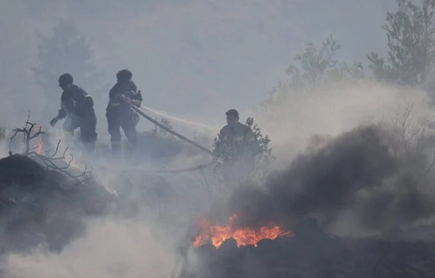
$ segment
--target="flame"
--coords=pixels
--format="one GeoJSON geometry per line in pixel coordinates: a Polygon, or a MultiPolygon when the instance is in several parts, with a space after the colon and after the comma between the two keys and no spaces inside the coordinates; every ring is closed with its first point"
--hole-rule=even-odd
{"type": "Polygon", "coordinates": [[[264,239],[271,239],[273,240],[279,237],[291,237],[295,235],[292,231],[285,231],[276,225],[263,226],[258,230],[251,228],[241,228],[233,229],[234,222],[237,218],[236,213],[229,217],[228,225],[226,226],[212,225],[205,219],[200,220],[198,224],[201,232],[194,238],[194,242],[193,244],[195,248],[205,244],[209,241],[218,249],[226,239],[233,238],[236,242],[238,247],[242,246],[251,245],[257,246],[258,242],[264,239]]]}
{"type": "MultiPolygon", "coordinates": [[[[39,137],[39,141],[35,147],[35,151],[37,154],[41,154],[42,152],[43,145],[43,141],[41,137],[39,137]]],[[[34,133],[41,131],[42,127],[43,126],[37,125],[35,125],[33,129],[31,129],[35,132],[34,133]]]]}
{"type": "Polygon", "coordinates": [[[42,138],[40,138],[38,143],[35,148],[35,152],[38,154],[41,154],[43,145],[43,141],[42,138]]]}

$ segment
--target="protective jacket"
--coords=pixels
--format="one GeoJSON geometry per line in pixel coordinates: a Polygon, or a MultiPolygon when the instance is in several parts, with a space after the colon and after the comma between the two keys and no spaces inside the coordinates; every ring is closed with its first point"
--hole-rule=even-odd
{"type": "Polygon", "coordinates": [[[76,85],[72,85],[71,89],[64,91],[61,96],[61,109],[59,110],[58,117],[60,119],[66,118],[69,114],[73,114],[79,117],[84,117],[90,114],[94,113],[93,107],[94,105],[93,99],[82,89],[76,85]]]}
{"type": "Polygon", "coordinates": [[[58,113],[57,120],[66,118],[63,124],[63,128],[65,132],[73,133],[76,128],[80,128],[80,138],[85,150],[92,153],[95,149],[95,145],[98,134],[96,132],[96,127],[97,121],[93,107],[94,103],[92,97],[88,95],[85,91],[76,85],[72,85],[71,88],[64,91],[61,96],[61,108],[58,113]]]}
{"type": "Polygon", "coordinates": [[[249,159],[254,159],[256,155],[260,154],[260,147],[255,135],[249,127],[240,123],[233,126],[227,125],[222,128],[219,134],[219,138],[216,144],[215,153],[217,157],[224,157],[232,160],[237,158],[235,157],[243,157],[249,159]]]}
{"type": "Polygon", "coordinates": [[[122,136],[120,130],[122,128],[128,141],[128,149],[132,155],[137,143],[137,135],[136,126],[139,120],[139,115],[134,111],[120,97],[121,95],[131,100],[142,101],[142,94],[137,88],[133,81],[125,83],[116,83],[109,92],[109,102],[106,111],[106,115],[108,122],[108,130],[111,136],[112,151],[115,156],[119,156],[121,151],[120,146],[122,136]]]}
{"type": "Polygon", "coordinates": [[[115,84],[109,92],[109,103],[107,107],[107,114],[116,114],[118,115],[123,113],[127,113],[130,111],[130,107],[119,98],[119,95],[122,95],[133,100],[139,100],[141,103],[142,99],[143,101],[141,92],[138,90],[134,82],[132,81],[126,83],[119,83],[115,84]]]}

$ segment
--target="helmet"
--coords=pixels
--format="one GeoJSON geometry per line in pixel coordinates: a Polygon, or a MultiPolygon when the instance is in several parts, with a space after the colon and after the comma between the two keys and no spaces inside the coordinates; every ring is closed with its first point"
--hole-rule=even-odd
{"type": "Polygon", "coordinates": [[[235,109],[231,109],[227,111],[226,114],[228,116],[232,116],[238,119],[239,119],[239,114],[237,110],[235,109]]]}
{"type": "Polygon", "coordinates": [[[132,76],[133,76],[131,72],[131,71],[127,70],[129,69],[125,69],[120,71],[116,74],[116,77],[119,82],[120,81],[127,81],[131,80],[132,76]]]}
{"type": "Polygon", "coordinates": [[[59,81],[58,79],[59,84],[64,85],[73,84],[73,78],[71,74],[67,73],[60,75],[59,81]]]}

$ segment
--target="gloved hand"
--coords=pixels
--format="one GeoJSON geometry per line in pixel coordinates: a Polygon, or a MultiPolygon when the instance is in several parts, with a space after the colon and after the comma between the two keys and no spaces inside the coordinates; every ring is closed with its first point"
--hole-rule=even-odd
{"type": "Polygon", "coordinates": [[[58,117],[53,118],[50,122],[50,124],[53,128],[55,125],[58,121],[59,120],[58,117]]]}
{"type": "Polygon", "coordinates": [[[132,100],[124,95],[125,94],[117,94],[116,97],[124,102],[124,103],[131,104],[132,100]]]}
{"type": "Polygon", "coordinates": [[[141,105],[141,101],[139,100],[133,100],[132,99],[131,104],[137,106],[135,107],[140,107],[141,105]]]}
{"type": "Polygon", "coordinates": [[[123,96],[123,98],[124,102],[128,104],[132,104],[132,100],[130,98],[123,96]]]}

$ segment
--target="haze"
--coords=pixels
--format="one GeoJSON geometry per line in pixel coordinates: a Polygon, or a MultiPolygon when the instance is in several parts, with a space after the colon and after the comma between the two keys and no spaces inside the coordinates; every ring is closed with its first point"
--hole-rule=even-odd
{"type": "MultiPolygon", "coordinates": [[[[293,62],[295,53],[302,51],[308,42],[320,43],[332,33],[343,46],[338,56],[345,59],[364,60],[369,51],[384,52],[386,39],[381,28],[387,10],[394,8],[395,1],[349,1],[337,0],[325,2],[321,1],[276,0],[270,1],[203,1],[195,0],[173,1],[115,1],[82,1],[56,1],[2,0],[0,4],[1,77],[2,111],[1,124],[11,126],[16,119],[20,123],[30,109],[33,116],[47,119],[56,115],[59,99],[43,100],[42,88],[37,86],[32,68],[37,68],[40,63],[38,56],[38,32],[45,36],[51,36],[53,27],[62,19],[71,19],[91,44],[93,51],[92,62],[104,75],[94,83],[114,84],[116,70],[129,67],[133,72],[135,81],[145,96],[144,104],[170,113],[199,119],[206,123],[224,124],[223,113],[230,108],[238,108],[245,117],[253,113],[253,107],[267,97],[267,93],[285,74],[285,69],[293,62]],[[41,117],[43,101],[50,101],[49,116],[41,117]]],[[[104,108],[108,97],[104,95],[98,107],[104,108]]],[[[89,88],[90,94],[108,94],[106,92],[94,92],[89,88]]],[[[53,79],[53,87],[57,89],[57,80],[53,79]]],[[[105,111],[95,111],[102,116],[105,111]]]]}

